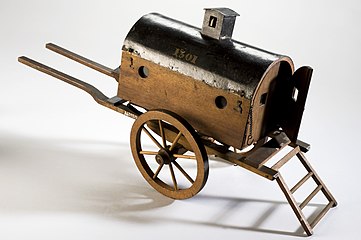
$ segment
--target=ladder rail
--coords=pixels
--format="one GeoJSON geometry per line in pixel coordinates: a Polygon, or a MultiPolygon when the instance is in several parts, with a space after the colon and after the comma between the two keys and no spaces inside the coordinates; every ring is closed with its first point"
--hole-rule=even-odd
{"type": "Polygon", "coordinates": [[[308,236],[310,236],[314,233],[313,232],[311,225],[308,222],[305,216],[299,207],[297,202],[296,201],[296,200],[290,191],[286,183],[281,175],[282,174],[279,174],[276,180],[281,189],[289,203],[299,221],[301,225],[305,231],[308,236]]]}
{"type": "Polygon", "coordinates": [[[312,224],[310,224],[313,229],[317,224],[325,215],[333,206],[334,208],[334,202],[332,201],[331,200],[327,206],[326,204],[326,206],[315,218],[311,223],[312,224]]]}

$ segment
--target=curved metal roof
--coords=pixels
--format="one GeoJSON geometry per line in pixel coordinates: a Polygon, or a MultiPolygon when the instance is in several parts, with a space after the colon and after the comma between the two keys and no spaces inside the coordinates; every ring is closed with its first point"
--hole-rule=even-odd
{"type": "MultiPolygon", "coordinates": [[[[172,19],[156,13],[152,13],[144,16],[137,21],[128,34],[124,42],[123,50],[130,51],[146,59],[168,68],[204,82],[210,86],[237,93],[251,99],[256,89],[264,74],[267,70],[275,61],[280,61],[286,57],[276,54],[233,40],[215,40],[201,35],[200,28],[195,27],[179,21],[172,19]],[[182,51],[183,59],[178,56],[176,51],[182,51]],[[187,59],[183,55],[188,55],[187,59]]],[[[290,58],[286,58],[291,62],[290,58]]]]}

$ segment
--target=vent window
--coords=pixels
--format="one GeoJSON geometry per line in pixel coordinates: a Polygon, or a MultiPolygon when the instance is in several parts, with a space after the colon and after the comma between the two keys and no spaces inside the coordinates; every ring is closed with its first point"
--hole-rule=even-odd
{"type": "Polygon", "coordinates": [[[216,97],[215,101],[215,105],[218,107],[216,108],[223,109],[227,106],[227,102],[226,98],[222,96],[217,96],[219,97],[216,97]]]}
{"type": "Polygon", "coordinates": [[[292,99],[296,102],[298,98],[299,92],[299,91],[295,86],[293,89],[292,95],[292,99]]]}
{"type": "Polygon", "coordinates": [[[262,106],[266,104],[267,98],[268,93],[263,93],[260,98],[260,106],[262,106]]]}
{"type": "Polygon", "coordinates": [[[217,21],[217,17],[213,16],[210,16],[209,22],[208,26],[209,24],[209,27],[216,28],[217,21]]]}
{"type": "Polygon", "coordinates": [[[140,76],[140,77],[145,78],[147,78],[149,75],[149,69],[147,67],[143,66],[141,66],[140,68],[139,66],[138,72],[140,76]]]}

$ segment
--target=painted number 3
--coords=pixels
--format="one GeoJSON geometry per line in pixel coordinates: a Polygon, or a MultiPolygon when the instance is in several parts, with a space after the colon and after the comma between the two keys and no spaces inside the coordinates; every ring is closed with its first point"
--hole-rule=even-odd
{"type": "Polygon", "coordinates": [[[196,64],[196,62],[198,58],[198,56],[190,53],[183,49],[177,48],[176,49],[173,55],[174,56],[179,59],[181,59],[191,63],[196,64]]]}

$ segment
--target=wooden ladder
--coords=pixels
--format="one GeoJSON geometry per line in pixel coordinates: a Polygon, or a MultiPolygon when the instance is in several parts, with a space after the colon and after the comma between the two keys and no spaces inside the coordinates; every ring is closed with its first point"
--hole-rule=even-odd
{"type": "Polygon", "coordinates": [[[334,207],[338,204],[335,199],[307,160],[303,152],[307,152],[309,149],[309,145],[301,141],[292,142],[283,130],[276,130],[269,134],[258,142],[253,149],[248,152],[242,154],[235,151],[225,150],[217,145],[209,141],[204,141],[204,142],[208,155],[214,155],[220,157],[272,181],[276,180],[281,189],[284,194],[306,233],[309,236],[313,234],[313,229],[316,225],[328,211],[330,208],[334,207]],[[290,189],[287,185],[279,171],[286,163],[296,156],[305,168],[307,173],[295,186],[290,189]],[[301,210],[321,191],[328,200],[328,203],[320,213],[310,223],[301,210]],[[300,204],[298,203],[293,195],[301,186],[307,182],[311,178],[313,179],[317,186],[307,198],[300,204]],[[271,167],[264,165],[288,145],[292,149],[271,167]]]}
{"type": "Polygon", "coordinates": [[[282,191],[286,197],[288,201],[304,230],[308,236],[313,235],[313,229],[315,226],[330,209],[338,204],[335,199],[320,178],[302,152],[299,146],[296,146],[280,160],[270,168],[277,171],[286,163],[295,156],[298,158],[307,171],[307,174],[298,182],[291,188],[288,187],[280,172],[277,174],[276,180],[282,191]],[[309,202],[321,191],[328,200],[328,203],[318,215],[310,223],[301,210],[309,204],[309,202]],[[305,199],[302,203],[298,204],[293,194],[305,183],[311,178],[313,179],[317,186],[305,199]]]}

